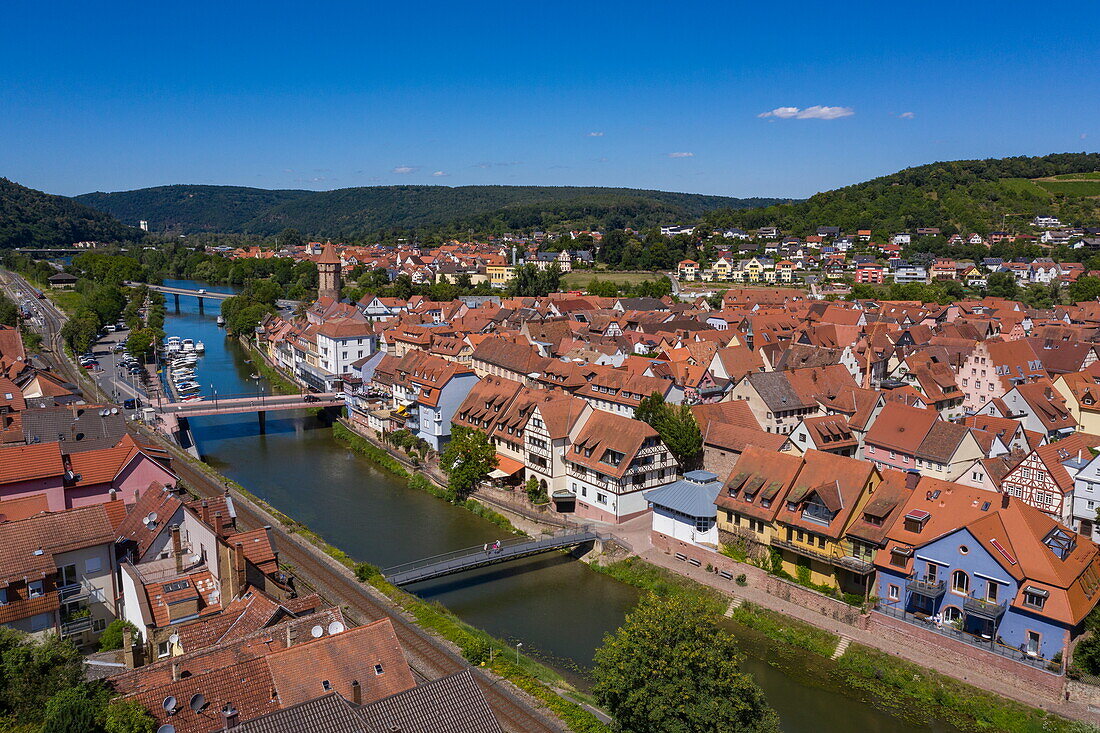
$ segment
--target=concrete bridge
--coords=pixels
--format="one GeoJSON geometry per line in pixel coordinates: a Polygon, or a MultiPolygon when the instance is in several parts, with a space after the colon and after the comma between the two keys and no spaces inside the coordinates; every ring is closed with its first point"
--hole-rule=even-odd
{"type": "Polygon", "coordinates": [[[179,432],[181,422],[188,418],[215,415],[257,413],[261,434],[266,430],[266,412],[277,411],[340,407],[344,405],[344,392],[284,395],[238,395],[216,396],[188,402],[177,402],[157,399],[152,405],[161,419],[161,428],[170,434],[179,432]]]}
{"type": "Polygon", "coordinates": [[[498,549],[490,545],[488,549],[484,546],[471,547],[395,566],[381,571],[387,581],[396,586],[400,586],[453,574],[476,568],[584,544],[604,541],[608,537],[603,537],[587,525],[561,530],[552,535],[534,539],[524,537],[505,540],[498,549]]]}

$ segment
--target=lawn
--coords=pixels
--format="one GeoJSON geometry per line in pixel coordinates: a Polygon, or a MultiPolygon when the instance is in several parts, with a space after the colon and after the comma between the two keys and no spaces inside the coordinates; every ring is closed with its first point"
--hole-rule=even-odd
{"type": "Polygon", "coordinates": [[[576,270],[562,276],[562,288],[567,289],[583,289],[593,279],[598,279],[602,281],[609,281],[619,284],[627,283],[632,284],[647,280],[656,280],[666,277],[662,272],[625,272],[590,270],[576,270]]]}
{"type": "Polygon", "coordinates": [[[1100,180],[1100,172],[1088,172],[1086,173],[1081,173],[1065,174],[1054,176],[1052,180],[1100,180]]]}
{"type": "Polygon", "coordinates": [[[1100,196],[1100,179],[1096,180],[1079,180],[1037,181],[1035,184],[1053,194],[1059,194],[1088,197],[1100,196]]]}

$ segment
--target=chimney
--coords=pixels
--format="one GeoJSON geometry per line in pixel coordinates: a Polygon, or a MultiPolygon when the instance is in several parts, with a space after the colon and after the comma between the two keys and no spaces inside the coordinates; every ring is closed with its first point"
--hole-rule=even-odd
{"type": "Polygon", "coordinates": [[[296,638],[296,631],[293,626],[293,624],[288,623],[286,627],[286,648],[292,647],[296,638]]]}
{"type": "Polygon", "coordinates": [[[1003,509],[1007,509],[1009,505],[1010,499],[1010,495],[1006,492],[1002,492],[1002,496],[1001,507],[1003,509]]]}
{"type": "Polygon", "coordinates": [[[180,529],[178,525],[171,527],[172,537],[172,548],[175,561],[176,572],[182,575],[184,567],[180,529]]]}
{"type": "Polygon", "coordinates": [[[134,669],[136,665],[135,655],[133,645],[133,638],[131,629],[127,626],[123,630],[123,659],[127,669],[134,669]]]}
{"type": "Polygon", "coordinates": [[[246,583],[246,575],[245,556],[242,542],[236,542],[234,548],[235,548],[234,557],[234,576],[236,588],[235,595],[240,595],[244,590],[246,583]]]}
{"type": "Polygon", "coordinates": [[[181,666],[179,661],[173,661],[171,666],[172,676],[173,681],[179,681],[181,678],[181,666]]]}
{"type": "Polygon", "coordinates": [[[352,690],[352,702],[358,706],[362,705],[362,699],[361,686],[358,680],[353,680],[351,684],[352,690]]]}
{"type": "Polygon", "coordinates": [[[220,533],[222,528],[222,515],[220,511],[216,511],[214,515],[214,523],[212,526],[215,532],[216,533],[220,533]]]}
{"type": "Polygon", "coordinates": [[[200,515],[203,522],[209,526],[210,522],[208,501],[204,498],[201,503],[201,510],[200,515]]]}
{"type": "MultiPolygon", "coordinates": [[[[911,490],[915,489],[921,478],[920,474],[914,473],[906,473],[905,480],[906,489],[911,490]]],[[[930,496],[931,492],[926,492],[926,499],[930,496]]]]}
{"type": "Polygon", "coordinates": [[[224,719],[224,730],[228,730],[238,725],[239,719],[239,712],[231,702],[223,706],[221,713],[224,719]]]}
{"type": "Polygon", "coordinates": [[[118,497],[118,492],[114,487],[109,490],[110,501],[117,501],[118,497]]]}

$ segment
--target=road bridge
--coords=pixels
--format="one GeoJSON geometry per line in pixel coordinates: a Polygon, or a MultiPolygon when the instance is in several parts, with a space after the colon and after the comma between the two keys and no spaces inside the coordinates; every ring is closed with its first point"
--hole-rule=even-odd
{"type": "Polygon", "coordinates": [[[180,423],[188,418],[214,415],[255,413],[258,417],[261,434],[266,431],[266,412],[340,407],[344,406],[343,391],[326,393],[282,395],[253,394],[249,395],[220,395],[193,401],[179,401],[157,400],[151,405],[160,418],[159,426],[169,434],[177,434],[181,427],[180,423]]]}
{"type": "Polygon", "coordinates": [[[499,548],[492,545],[467,548],[395,566],[381,571],[387,581],[396,586],[400,586],[453,574],[476,568],[584,544],[606,540],[587,524],[558,531],[552,535],[534,539],[523,537],[503,541],[499,548]]]}

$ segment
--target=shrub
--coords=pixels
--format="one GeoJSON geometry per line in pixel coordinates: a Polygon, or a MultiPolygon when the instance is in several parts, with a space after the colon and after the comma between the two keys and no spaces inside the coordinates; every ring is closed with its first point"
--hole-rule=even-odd
{"type": "Polygon", "coordinates": [[[381,576],[381,572],[379,568],[367,562],[358,562],[355,566],[354,571],[357,579],[361,582],[369,582],[373,579],[381,576]]]}
{"type": "Polygon", "coordinates": [[[747,578],[746,574],[742,573],[737,576],[735,580],[736,584],[743,587],[747,585],[747,578]]]}
{"type": "Polygon", "coordinates": [[[472,637],[462,647],[462,653],[466,660],[471,664],[477,666],[484,664],[489,660],[490,652],[491,647],[489,643],[479,638],[472,637]]]}
{"type": "Polygon", "coordinates": [[[138,638],[138,630],[136,626],[130,622],[122,619],[117,619],[110,622],[100,636],[99,641],[100,651],[107,651],[121,649],[123,642],[123,632],[128,627],[131,631],[135,640],[138,638]]]}

